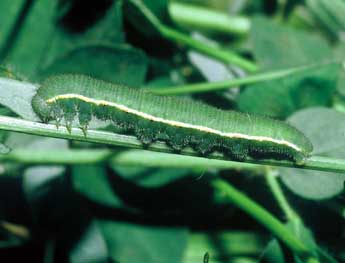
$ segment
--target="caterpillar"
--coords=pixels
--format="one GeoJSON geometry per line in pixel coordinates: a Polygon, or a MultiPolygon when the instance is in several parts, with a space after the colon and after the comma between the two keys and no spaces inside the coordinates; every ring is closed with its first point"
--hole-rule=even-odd
{"type": "Polygon", "coordinates": [[[218,150],[230,159],[242,161],[247,158],[262,159],[290,160],[301,166],[313,150],[311,143],[302,132],[284,122],[265,117],[233,111],[224,111],[190,99],[154,95],[142,90],[109,83],[83,75],[56,75],[45,80],[38,90],[32,101],[32,108],[44,123],[53,120],[59,123],[63,119],[69,131],[74,120],[79,122],[79,127],[86,132],[88,125],[92,118],[109,121],[114,125],[122,128],[127,132],[133,134],[145,144],[149,144],[154,141],[159,140],[165,141],[169,146],[178,151],[187,146],[191,147],[204,156],[218,150]]]}

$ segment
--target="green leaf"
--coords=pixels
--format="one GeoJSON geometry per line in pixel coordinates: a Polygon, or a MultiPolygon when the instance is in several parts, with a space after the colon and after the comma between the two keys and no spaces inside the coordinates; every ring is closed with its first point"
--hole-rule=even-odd
{"type": "Polygon", "coordinates": [[[278,117],[285,118],[289,116],[297,110],[309,107],[318,106],[326,106],[330,104],[332,95],[336,87],[336,83],[337,73],[339,66],[335,64],[329,64],[325,65],[321,64],[319,68],[297,73],[292,76],[284,77],[278,80],[263,82],[251,85],[241,93],[237,101],[239,109],[242,111],[257,113],[274,117],[278,117]]]}
{"type": "MultiPolygon", "coordinates": [[[[25,6],[16,17],[16,24],[14,24],[10,30],[12,35],[6,39],[6,47],[2,49],[2,56],[4,59],[5,63],[11,65],[15,70],[28,77],[33,79],[44,55],[47,48],[47,42],[50,37],[54,27],[53,21],[56,5],[56,1],[46,0],[42,0],[38,1],[24,1],[26,2],[25,6]]],[[[12,3],[5,5],[2,9],[2,14],[13,15],[9,9],[12,7],[12,3]]]]}
{"type": "Polygon", "coordinates": [[[4,144],[0,143],[0,154],[8,154],[11,150],[9,147],[4,144]]]}
{"type": "Polygon", "coordinates": [[[33,112],[31,105],[31,101],[36,92],[37,86],[30,83],[13,80],[4,78],[0,78],[0,105],[5,106],[23,118],[29,120],[35,121],[39,120],[38,116],[33,112]]]}
{"type": "MultiPolygon", "coordinates": [[[[304,225],[302,221],[298,219],[295,219],[288,222],[287,227],[289,229],[312,251],[316,254],[317,246],[311,231],[304,225]]],[[[262,255],[262,259],[269,263],[286,263],[283,250],[280,244],[277,239],[272,239],[269,243],[265,250],[264,254],[262,255]]],[[[301,260],[298,255],[294,255],[296,263],[303,263],[306,261],[301,260]]]]}
{"type": "MultiPolygon", "coordinates": [[[[291,230],[305,245],[307,247],[313,252],[314,252],[315,257],[317,255],[317,251],[318,247],[312,233],[304,224],[299,218],[295,218],[297,219],[291,220],[287,223],[287,228],[291,229],[291,230]]],[[[296,263],[303,263],[306,261],[302,259],[301,258],[301,257],[297,255],[294,255],[296,263]]],[[[325,261],[320,261],[323,262],[325,261]]]]}
{"type": "Polygon", "coordinates": [[[27,204],[29,204],[32,216],[38,221],[34,222],[39,224],[43,222],[59,221],[63,219],[63,214],[65,207],[64,208],[60,202],[67,200],[64,190],[67,186],[66,182],[63,179],[64,167],[58,166],[35,166],[37,167],[28,168],[23,175],[23,190],[27,204]]]}
{"type": "Polygon", "coordinates": [[[116,262],[127,263],[156,262],[182,262],[182,256],[186,246],[188,233],[187,228],[182,227],[149,226],[127,223],[122,223],[113,221],[99,220],[98,222],[103,232],[103,235],[106,241],[111,259],[116,262]]]}
{"type": "MultiPolygon", "coordinates": [[[[160,196],[161,199],[166,198],[167,193],[163,187],[177,182],[191,173],[186,169],[162,169],[134,167],[118,166],[114,164],[113,169],[118,173],[115,175],[107,174],[105,167],[101,166],[83,165],[77,165],[72,167],[72,180],[74,189],[89,199],[101,205],[116,208],[123,208],[138,211],[145,202],[152,202],[150,207],[159,206],[159,200],[152,201],[160,196]],[[142,200],[138,202],[139,195],[142,200]],[[134,193],[131,192],[135,189],[134,193]]],[[[193,194],[181,186],[176,188],[182,190],[189,194],[193,194]]]]}
{"type": "Polygon", "coordinates": [[[293,67],[299,65],[326,62],[332,59],[332,50],[325,40],[318,35],[309,32],[301,31],[276,23],[269,19],[262,17],[253,18],[251,34],[251,41],[255,58],[260,65],[262,69],[272,69],[293,67]]]}
{"type": "Polygon", "coordinates": [[[127,46],[105,45],[92,45],[75,49],[58,58],[49,66],[43,70],[40,77],[46,77],[50,75],[64,73],[73,73],[86,74],[97,78],[116,83],[120,83],[132,86],[136,86],[142,83],[145,79],[147,68],[147,59],[144,53],[137,49],[127,46]]]}
{"type": "Polygon", "coordinates": [[[253,112],[276,117],[286,117],[290,115],[295,111],[306,107],[319,106],[325,106],[329,104],[333,93],[336,87],[336,82],[339,66],[333,63],[327,64],[326,62],[331,61],[333,57],[332,51],[325,41],[321,37],[306,32],[298,31],[274,23],[265,18],[257,18],[253,20],[252,37],[252,41],[254,49],[254,54],[262,69],[268,70],[314,64],[320,64],[319,68],[298,73],[296,75],[272,81],[255,84],[250,86],[242,92],[238,99],[238,106],[241,111],[253,112]]]}
{"type": "Polygon", "coordinates": [[[108,251],[107,246],[102,234],[101,230],[97,221],[93,219],[90,223],[74,245],[69,255],[69,262],[74,263],[96,263],[94,262],[100,263],[104,262],[105,263],[109,262],[108,259],[108,251]]]}
{"type": "Polygon", "coordinates": [[[127,180],[143,187],[151,187],[153,188],[157,187],[161,187],[190,175],[190,169],[181,169],[177,168],[173,169],[159,169],[151,168],[151,169],[139,167],[133,167],[119,166],[114,164],[112,167],[119,175],[127,180]]]}
{"type": "Polygon", "coordinates": [[[106,206],[119,208],[124,206],[124,205],[120,198],[116,194],[116,192],[112,188],[109,179],[106,172],[105,167],[101,166],[81,165],[76,165],[72,167],[72,183],[75,190],[88,198],[93,201],[106,206]]]}
{"type": "MultiPolygon", "coordinates": [[[[289,118],[289,122],[299,129],[304,132],[311,141],[314,147],[313,155],[318,155],[341,158],[345,158],[345,143],[344,139],[345,121],[345,115],[334,110],[323,108],[311,108],[296,113],[289,118]]],[[[344,174],[316,171],[311,171],[299,169],[288,169],[282,168],[280,169],[283,182],[293,192],[305,198],[318,200],[332,197],[342,192],[345,178],[344,174]]]]}
{"type": "Polygon", "coordinates": [[[342,0],[335,0],[331,1],[323,0],[307,0],[306,2],[307,6],[314,16],[319,23],[326,29],[326,33],[332,34],[331,36],[340,38],[344,31],[345,19],[343,15],[345,11],[345,2],[342,0]]]}
{"type": "Polygon", "coordinates": [[[89,45],[108,44],[108,45],[115,44],[124,44],[124,39],[122,11],[122,0],[113,1],[109,8],[99,17],[101,10],[93,11],[92,8],[92,4],[86,4],[83,2],[75,1],[68,3],[67,13],[58,21],[60,22],[56,24],[53,36],[51,38],[47,47],[47,52],[42,62],[41,70],[52,63],[57,58],[81,46],[89,45]],[[69,21],[73,21],[75,24],[86,23],[87,27],[82,30],[73,30],[73,23],[69,21]],[[97,20],[88,25],[91,11],[92,17],[95,16],[97,20]],[[84,15],[89,18],[80,22],[75,18],[84,15]]]}
{"type": "MultiPolygon", "coordinates": [[[[48,198],[53,191],[51,190],[57,188],[55,187],[61,186],[61,179],[65,169],[63,166],[41,166],[36,166],[28,167],[24,170],[22,183],[23,191],[27,201],[31,206],[35,215],[36,215],[47,208],[41,205],[46,201],[53,201],[48,198]]],[[[44,149],[52,147],[56,149],[67,149],[67,143],[65,140],[50,138],[43,138],[38,136],[34,136],[16,133],[11,133],[6,142],[12,149],[30,149],[36,151],[44,150],[44,149]]]]}
{"type": "Polygon", "coordinates": [[[306,246],[312,250],[310,251],[316,251],[317,247],[317,245],[313,236],[312,232],[305,226],[301,220],[297,219],[296,219],[288,222],[287,226],[305,245],[306,246]]]}
{"type": "MultiPolygon", "coordinates": [[[[207,56],[191,50],[188,54],[189,59],[192,65],[196,67],[205,78],[208,82],[221,81],[228,80],[234,78],[234,74],[232,73],[227,65],[207,56]]],[[[194,34],[193,37],[201,42],[203,42],[211,46],[217,47],[217,43],[199,34],[194,34]]]]}
{"type": "MultiPolygon", "coordinates": [[[[217,262],[242,262],[240,258],[258,257],[264,249],[264,238],[257,234],[250,232],[234,230],[236,231],[207,231],[199,232],[199,231],[190,233],[186,250],[185,250],[182,262],[195,262],[202,263],[202,260],[205,253],[208,252],[210,257],[210,263],[217,262]]],[[[253,261],[243,261],[246,262],[256,262],[255,260],[253,261]]]]}
{"type": "Polygon", "coordinates": [[[113,1],[112,5],[107,9],[105,14],[91,27],[87,29],[87,30],[80,38],[77,42],[99,42],[111,44],[121,44],[125,42],[125,37],[123,29],[123,19],[122,10],[123,0],[116,0],[118,1],[113,1]]]}
{"type": "Polygon", "coordinates": [[[188,213],[199,210],[214,210],[215,203],[211,199],[211,191],[207,178],[203,177],[205,171],[200,170],[192,171],[188,169],[179,169],[178,164],[183,160],[179,157],[175,162],[173,158],[171,163],[177,167],[174,169],[143,168],[134,162],[138,159],[147,159],[148,164],[152,158],[168,158],[170,157],[158,154],[152,156],[144,151],[141,155],[132,156],[133,164],[129,163],[129,166],[122,166],[112,163],[111,166],[115,173],[106,173],[106,169],[101,166],[92,166],[80,165],[72,167],[72,180],[74,189],[92,201],[104,206],[123,209],[138,212],[147,209],[160,213],[175,211],[180,211],[188,213]],[[200,200],[196,203],[192,200],[200,200]],[[187,201],[184,197],[189,196],[187,201]]]}
{"type": "Polygon", "coordinates": [[[283,251],[281,246],[277,239],[274,239],[270,241],[264,251],[261,257],[260,262],[275,263],[285,263],[285,259],[283,251]]]}

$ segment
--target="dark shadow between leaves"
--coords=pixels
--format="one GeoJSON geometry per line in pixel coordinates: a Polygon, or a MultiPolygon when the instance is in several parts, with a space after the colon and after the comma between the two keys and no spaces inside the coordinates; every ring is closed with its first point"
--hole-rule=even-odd
{"type": "Polygon", "coordinates": [[[209,182],[211,178],[206,176],[199,179],[194,176],[186,177],[160,187],[144,187],[137,184],[114,173],[112,169],[108,168],[108,181],[115,195],[119,197],[127,207],[123,208],[116,208],[109,206],[100,204],[85,197],[82,197],[94,215],[99,218],[109,219],[119,221],[124,221],[142,224],[155,225],[167,225],[174,226],[189,225],[199,228],[204,228],[210,226],[218,226],[220,222],[225,223],[229,215],[232,214],[233,208],[225,205],[219,205],[214,202],[214,192],[209,182]]]}
{"type": "Polygon", "coordinates": [[[73,33],[81,33],[85,31],[93,25],[104,16],[111,5],[113,1],[109,0],[89,1],[77,0],[73,0],[70,8],[64,16],[60,19],[59,23],[63,28],[72,32],[73,33]],[[84,19],[79,19],[82,17],[84,19]]]}

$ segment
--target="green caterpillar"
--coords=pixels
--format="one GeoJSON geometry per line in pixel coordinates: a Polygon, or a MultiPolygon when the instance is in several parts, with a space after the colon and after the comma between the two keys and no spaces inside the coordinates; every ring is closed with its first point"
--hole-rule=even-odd
{"type": "Polygon", "coordinates": [[[267,158],[292,160],[297,164],[303,164],[305,159],[312,151],[312,145],[305,135],[293,127],[283,122],[259,116],[231,111],[223,111],[198,102],[180,98],[159,96],[138,89],[134,89],[105,82],[82,75],[58,75],[50,78],[44,82],[35,95],[32,102],[33,109],[44,122],[54,120],[58,122],[63,119],[69,131],[73,121],[77,119],[81,127],[85,132],[92,117],[102,120],[110,121],[115,125],[121,127],[128,133],[132,133],[140,139],[145,145],[157,140],[162,140],[175,149],[180,151],[183,147],[190,146],[203,155],[216,151],[221,152],[233,160],[244,160],[249,157],[258,159],[267,158]]]}

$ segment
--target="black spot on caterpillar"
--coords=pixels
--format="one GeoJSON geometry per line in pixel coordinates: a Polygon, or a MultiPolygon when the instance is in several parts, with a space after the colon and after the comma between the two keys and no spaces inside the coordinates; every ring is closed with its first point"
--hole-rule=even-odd
{"type": "Polygon", "coordinates": [[[238,160],[243,160],[249,157],[254,158],[267,158],[292,160],[297,164],[303,164],[304,160],[312,152],[312,145],[305,135],[293,127],[284,122],[264,117],[232,111],[223,111],[195,101],[172,97],[159,96],[140,90],[109,83],[81,75],[59,75],[47,79],[38,90],[32,101],[33,109],[44,122],[54,120],[59,123],[63,118],[69,131],[73,121],[77,119],[81,128],[85,131],[92,117],[102,120],[111,121],[114,125],[124,128],[128,133],[132,133],[144,143],[148,144],[156,140],[163,140],[174,149],[179,150],[186,146],[190,146],[203,155],[216,151],[220,151],[231,159],[238,160]]]}

